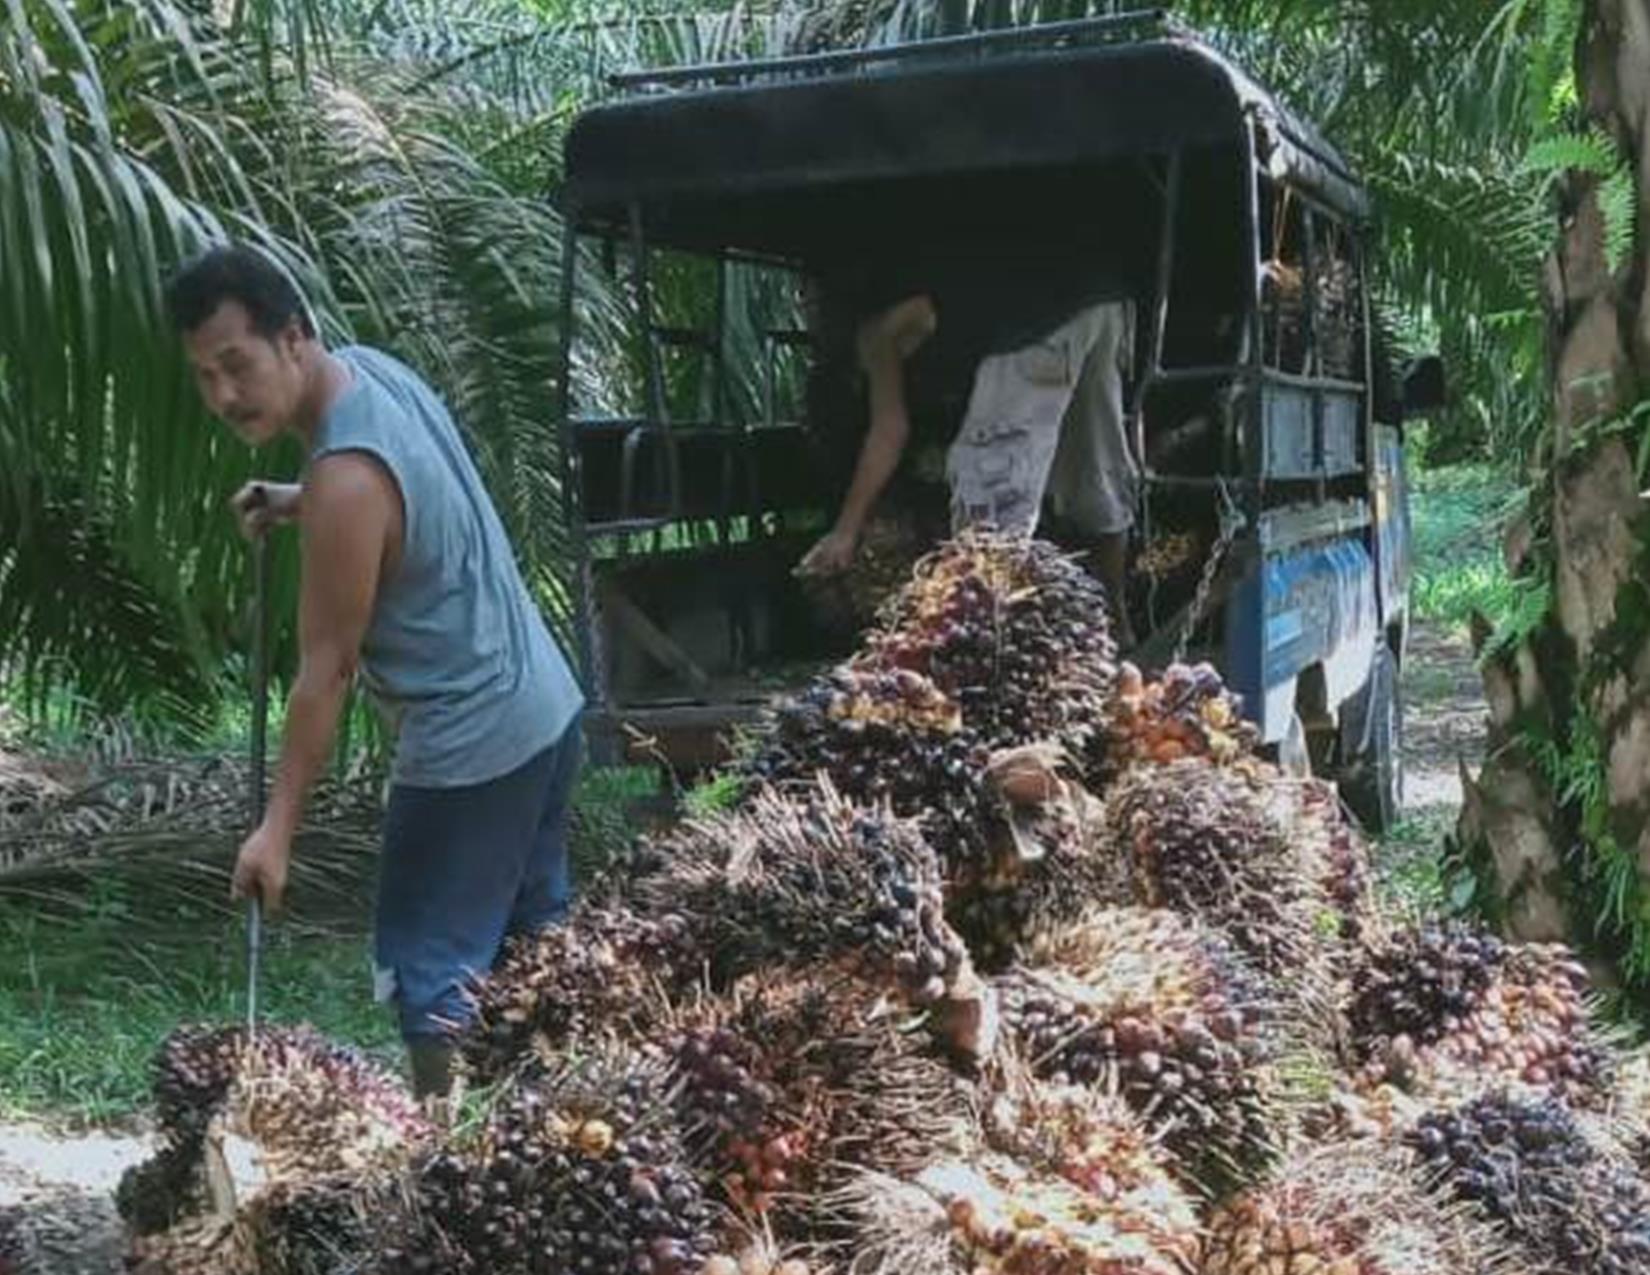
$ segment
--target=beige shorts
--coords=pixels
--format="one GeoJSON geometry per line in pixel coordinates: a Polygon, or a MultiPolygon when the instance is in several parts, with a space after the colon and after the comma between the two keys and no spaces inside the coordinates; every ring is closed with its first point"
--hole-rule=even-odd
{"type": "Polygon", "coordinates": [[[1127,530],[1133,523],[1138,472],[1127,442],[1124,385],[1133,355],[1133,304],[1123,300],[1086,308],[1045,339],[1006,354],[986,357],[977,369],[964,422],[946,457],[953,529],[986,524],[1011,534],[1030,535],[1036,531],[1045,494],[1053,513],[1087,535],[1111,535],[1127,530]]]}

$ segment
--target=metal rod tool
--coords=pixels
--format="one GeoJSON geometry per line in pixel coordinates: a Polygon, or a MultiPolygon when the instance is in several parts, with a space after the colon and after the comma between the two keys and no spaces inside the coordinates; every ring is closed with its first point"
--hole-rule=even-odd
{"type": "MultiPolygon", "coordinates": [[[[252,710],[249,787],[250,827],[254,831],[261,825],[265,811],[266,783],[269,663],[267,615],[271,548],[267,529],[261,527],[255,534],[253,545],[254,598],[252,620],[252,710]]],[[[249,896],[247,937],[248,945],[248,985],[247,1010],[249,1034],[256,1033],[262,937],[263,901],[256,891],[249,896]]],[[[260,488],[254,498],[256,504],[263,504],[263,494],[260,488]]]]}

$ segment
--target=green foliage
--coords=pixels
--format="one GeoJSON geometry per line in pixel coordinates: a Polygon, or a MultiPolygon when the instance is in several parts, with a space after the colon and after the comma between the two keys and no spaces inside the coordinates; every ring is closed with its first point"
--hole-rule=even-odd
{"type": "Polygon", "coordinates": [[[691,816],[700,818],[731,810],[742,795],[745,785],[741,777],[737,773],[725,771],[717,774],[687,791],[684,800],[685,811],[691,816]]]}
{"type": "Polygon", "coordinates": [[[1501,471],[1482,464],[1419,470],[1414,476],[1411,516],[1415,565],[1410,597],[1417,616],[1464,633],[1475,611],[1495,623],[1505,620],[1520,604],[1520,586],[1508,577],[1502,558],[1500,537],[1509,515],[1523,495],[1501,471]]]}

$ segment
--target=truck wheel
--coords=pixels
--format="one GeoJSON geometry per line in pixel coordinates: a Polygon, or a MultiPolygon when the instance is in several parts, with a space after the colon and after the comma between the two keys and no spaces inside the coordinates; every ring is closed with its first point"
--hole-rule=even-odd
{"type": "Polygon", "coordinates": [[[1343,800],[1370,833],[1383,835],[1397,823],[1402,805],[1402,708],[1396,660],[1384,642],[1378,646],[1366,686],[1343,707],[1341,725],[1342,761],[1337,784],[1343,800]]]}

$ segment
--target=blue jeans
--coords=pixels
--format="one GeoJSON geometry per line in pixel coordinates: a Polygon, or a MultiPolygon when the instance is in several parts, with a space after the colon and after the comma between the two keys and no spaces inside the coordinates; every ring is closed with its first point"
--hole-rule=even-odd
{"type": "Polygon", "coordinates": [[[572,895],[565,833],[570,800],[582,757],[582,733],[577,718],[560,739],[514,771],[484,783],[452,789],[395,785],[388,800],[376,911],[375,988],[378,998],[397,1002],[403,1036],[410,1040],[450,1034],[472,1017],[468,987],[493,967],[508,936],[535,931],[565,918],[572,895]]]}

